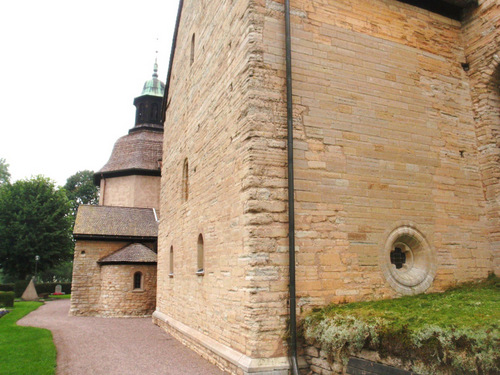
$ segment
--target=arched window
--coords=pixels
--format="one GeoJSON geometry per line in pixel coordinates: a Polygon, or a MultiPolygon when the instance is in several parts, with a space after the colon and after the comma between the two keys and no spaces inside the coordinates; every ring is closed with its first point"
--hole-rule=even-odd
{"type": "Polygon", "coordinates": [[[188,160],[187,157],[184,161],[183,167],[182,184],[182,198],[183,202],[188,200],[189,192],[189,171],[188,160]]]}
{"type": "Polygon", "coordinates": [[[140,272],[136,272],[135,271],[133,280],[134,288],[135,289],[142,289],[142,280],[143,282],[142,273],[140,272]]]}
{"type": "Polygon", "coordinates": [[[204,243],[202,234],[199,234],[197,245],[197,274],[199,275],[203,275],[204,273],[204,243]]]}
{"type": "Polygon", "coordinates": [[[190,61],[191,66],[194,62],[195,54],[195,34],[193,33],[191,41],[190,61]]]}
{"type": "Polygon", "coordinates": [[[144,105],[142,102],[139,106],[139,111],[138,116],[139,120],[142,120],[144,115],[144,105]]]}
{"type": "Polygon", "coordinates": [[[151,120],[153,121],[157,121],[158,119],[158,107],[157,103],[153,103],[152,105],[151,116],[151,120]]]}
{"type": "Polygon", "coordinates": [[[172,277],[173,277],[174,271],[174,263],[173,265],[174,259],[174,254],[173,247],[172,245],[170,249],[169,260],[169,276],[172,277]]]}

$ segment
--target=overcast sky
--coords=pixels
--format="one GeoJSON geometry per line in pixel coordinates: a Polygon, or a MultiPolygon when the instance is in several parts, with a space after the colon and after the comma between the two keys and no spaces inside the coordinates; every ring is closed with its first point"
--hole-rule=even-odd
{"type": "Polygon", "coordinates": [[[133,99],[141,93],[144,82],[152,77],[155,52],[158,50],[159,77],[164,83],[167,75],[171,44],[178,4],[178,0],[143,0],[139,1],[91,0],[84,1],[64,0],[15,0],[0,2],[0,36],[1,48],[0,73],[0,158],[6,159],[13,180],[22,179],[41,174],[52,179],[62,187],[68,177],[80,170],[88,169],[96,171],[106,163],[111,153],[114,142],[134,125],[135,113],[133,99]]]}

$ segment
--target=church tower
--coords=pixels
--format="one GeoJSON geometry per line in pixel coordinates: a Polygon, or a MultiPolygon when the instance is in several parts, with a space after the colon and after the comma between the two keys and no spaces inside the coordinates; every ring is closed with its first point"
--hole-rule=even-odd
{"type": "Polygon", "coordinates": [[[155,60],[152,78],[145,82],[141,95],[134,99],[134,104],[136,108],[135,126],[129,130],[128,134],[118,139],[114,146],[110,159],[94,176],[94,182],[101,187],[100,205],[130,207],[152,208],[159,209],[159,202],[163,131],[160,112],[165,84],[158,79],[158,66],[155,60]]]}
{"type": "Polygon", "coordinates": [[[72,296],[70,313],[74,315],[121,316],[148,316],[155,310],[156,296],[158,212],[159,204],[163,130],[160,115],[160,111],[165,84],[158,79],[158,66],[155,60],[153,75],[151,79],[145,82],[141,95],[135,98],[136,114],[135,124],[126,135],[117,140],[107,163],[94,176],[94,181],[101,189],[99,206],[81,205],[78,210],[73,234],[76,241],[73,268],[72,296]]]}
{"type": "Polygon", "coordinates": [[[161,116],[160,112],[161,108],[163,95],[165,87],[164,83],[158,79],[158,67],[157,62],[155,59],[154,71],[151,79],[145,82],[141,95],[134,100],[134,105],[136,108],[136,114],[135,127],[130,130],[130,133],[141,129],[158,130],[163,131],[163,125],[161,122],[161,116]]]}

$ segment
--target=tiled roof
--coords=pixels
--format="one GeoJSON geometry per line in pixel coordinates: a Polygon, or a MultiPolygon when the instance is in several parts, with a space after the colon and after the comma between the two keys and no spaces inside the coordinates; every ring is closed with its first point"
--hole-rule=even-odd
{"type": "Polygon", "coordinates": [[[75,237],[82,236],[103,237],[157,237],[158,233],[158,226],[153,209],[149,208],[137,208],[106,206],[101,206],[81,205],[78,209],[73,233],[75,237]]]}
{"type": "Polygon", "coordinates": [[[162,158],[162,153],[163,133],[159,132],[143,130],[133,132],[118,139],[114,145],[112,153],[108,161],[96,174],[97,175],[118,171],[135,169],[142,170],[159,171],[159,162],[162,158]]]}
{"type": "Polygon", "coordinates": [[[140,243],[134,243],[127,246],[116,251],[110,255],[103,258],[98,261],[100,263],[157,263],[157,255],[150,249],[144,245],[140,243]]]}

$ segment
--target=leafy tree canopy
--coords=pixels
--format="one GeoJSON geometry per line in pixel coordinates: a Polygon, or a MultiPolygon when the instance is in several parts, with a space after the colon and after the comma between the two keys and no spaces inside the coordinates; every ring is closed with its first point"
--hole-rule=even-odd
{"type": "Polygon", "coordinates": [[[84,204],[98,204],[99,200],[99,187],[95,186],[93,180],[94,171],[85,170],[84,171],[80,171],[68,178],[64,187],[67,196],[71,203],[72,211],[74,215],[79,205],[84,204]]]}
{"type": "Polygon", "coordinates": [[[11,182],[10,181],[10,178],[11,176],[8,170],[9,164],[7,164],[5,159],[1,158],[0,159],[0,185],[11,182]]]}
{"type": "Polygon", "coordinates": [[[43,282],[72,282],[73,261],[65,261],[53,267],[38,274],[37,278],[43,282]]]}
{"type": "Polygon", "coordinates": [[[0,188],[0,266],[4,274],[19,279],[25,279],[29,276],[34,274],[35,266],[35,256],[39,255],[38,270],[42,272],[63,262],[71,259],[72,246],[71,231],[70,204],[63,189],[58,190],[50,180],[41,176],[37,176],[30,179],[16,181],[12,184],[3,184],[0,188]]]}

